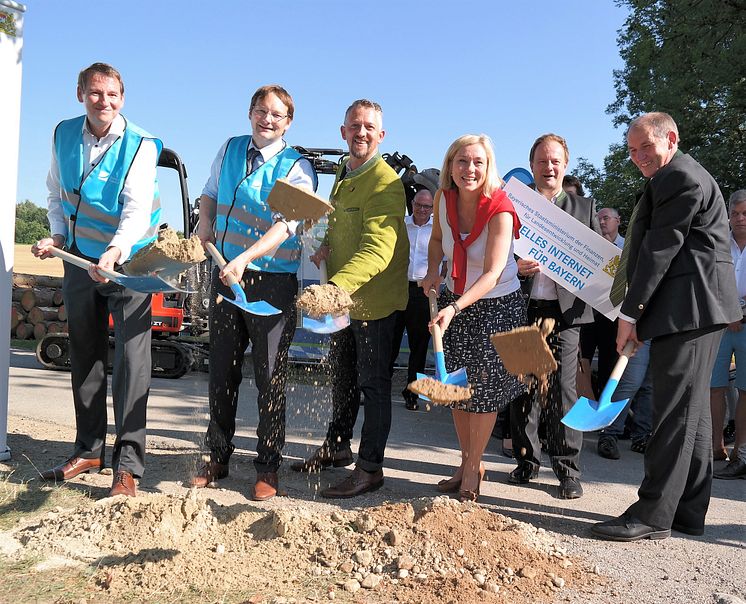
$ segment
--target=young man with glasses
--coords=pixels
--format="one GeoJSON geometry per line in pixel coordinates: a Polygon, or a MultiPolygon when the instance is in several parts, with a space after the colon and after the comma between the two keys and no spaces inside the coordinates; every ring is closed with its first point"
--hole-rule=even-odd
{"type": "Polygon", "coordinates": [[[200,198],[200,218],[196,231],[203,244],[212,241],[228,262],[223,269],[214,268],[211,287],[209,391],[210,417],[206,438],[211,458],[190,481],[193,486],[203,487],[228,475],[230,456],[235,448],[232,443],[244,352],[250,342],[258,397],[257,456],[254,462],[257,474],[251,497],[256,500],[265,500],[275,496],[278,489],[277,471],[281,462],[285,436],[286,381],[288,352],[296,326],[297,271],[301,261],[300,223],[271,212],[265,201],[278,178],[286,178],[291,184],[311,190],[316,190],[317,178],[311,163],[284,142],[283,136],[293,121],[294,103],[288,92],[278,85],[267,85],[258,89],[252,97],[249,112],[252,134],[230,138],[220,149],[212,165],[210,176],[200,198]],[[244,312],[232,304],[217,302],[223,296],[234,297],[225,281],[229,272],[241,283],[249,301],[265,300],[283,312],[272,316],[258,316],[244,312]]]}

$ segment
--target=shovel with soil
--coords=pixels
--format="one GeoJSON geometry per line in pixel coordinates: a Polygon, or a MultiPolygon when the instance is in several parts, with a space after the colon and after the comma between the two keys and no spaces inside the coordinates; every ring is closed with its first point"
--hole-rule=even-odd
{"type": "MultiPolygon", "coordinates": [[[[263,300],[251,302],[247,301],[245,294],[238,281],[232,273],[227,273],[226,279],[235,296],[234,299],[223,297],[224,300],[251,314],[262,316],[268,316],[281,314],[280,310],[263,300]]],[[[204,245],[215,261],[220,269],[222,270],[227,263],[215,246],[212,243],[208,242],[204,245]]]]}
{"type": "Polygon", "coordinates": [[[322,259],[319,264],[320,284],[306,287],[296,303],[303,313],[302,326],[306,330],[319,334],[327,334],[334,333],[348,327],[350,323],[349,310],[354,304],[348,293],[340,288],[327,283],[328,279],[326,261],[322,259]]]}
{"type": "MultiPolygon", "coordinates": [[[[450,373],[446,372],[442,340],[442,335],[439,325],[433,323],[432,330],[432,337],[436,366],[436,373],[434,378],[418,373],[418,379],[407,385],[408,389],[423,398],[437,404],[449,404],[455,402],[471,399],[471,390],[468,383],[466,369],[462,368],[450,373]]],[[[428,292],[431,320],[435,318],[438,312],[436,294],[435,289],[428,292]]]]}
{"type": "Polygon", "coordinates": [[[198,237],[194,235],[187,239],[179,237],[172,228],[168,227],[159,232],[156,240],[136,252],[124,268],[124,272],[130,276],[148,275],[156,273],[160,276],[175,279],[184,272],[206,259],[204,250],[198,237]]]}
{"type": "MultiPolygon", "coordinates": [[[[178,283],[168,281],[157,274],[152,274],[137,276],[129,276],[115,271],[111,271],[99,268],[98,273],[104,277],[126,288],[143,293],[163,293],[176,292],[188,294],[194,292],[180,287],[178,283]]],[[[86,270],[91,266],[92,262],[55,247],[49,247],[48,252],[53,255],[60,258],[64,261],[86,270]]]]}

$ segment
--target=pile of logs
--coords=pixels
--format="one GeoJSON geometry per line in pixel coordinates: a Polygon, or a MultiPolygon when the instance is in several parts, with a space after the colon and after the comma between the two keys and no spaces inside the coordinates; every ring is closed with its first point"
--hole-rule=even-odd
{"type": "Polygon", "coordinates": [[[67,333],[67,316],[62,297],[62,277],[31,275],[14,273],[11,313],[11,337],[19,339],[32,339],[40,340],[48,333],[67,333]]]}

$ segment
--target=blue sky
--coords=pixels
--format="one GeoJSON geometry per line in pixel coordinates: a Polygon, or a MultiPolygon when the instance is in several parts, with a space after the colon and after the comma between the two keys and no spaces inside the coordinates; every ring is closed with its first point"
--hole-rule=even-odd
{"type": "MultiPolygon", "coordinates": [[[[230,136],[248,132],[247,108],[251,94],[260,84],[280,83],[295,97],[296,117],[286,137],[289,143],[312,147],[345,148],[338,131],[346,107],[356,98],[368,97],[383,105],[386,136],[380,150],[408,155],[420,169],[440,166],[447,146],[461,134],[485,132],[494,140],[499,172],[526,165],[529,148],[536,136],[553,130],[567,138],[571,153],[570,171],[579,155],[600,164],[610,144],[622,138],[604,109],[614,98],[612,70],[623,67],[615,40],[627,14],[610,0],[458,1],[408,1],[346,2],[334,0],[263,2],[228,0],[213,2],[140,0],[125,2],[82,0],[28,0],[24,26],[23,81],[18,197],[44,205],[52,132],[58,121],[83,113],[74,93],[78,71],[96,60],[112,63],[122,73],[126,88],[124,115],[159,137],[182,157],[189,172],[190,198],[198,197],[218,147],[230,136]]],[[[179,229],[177,202],[164,181],[165,218],[179,229]]]]}

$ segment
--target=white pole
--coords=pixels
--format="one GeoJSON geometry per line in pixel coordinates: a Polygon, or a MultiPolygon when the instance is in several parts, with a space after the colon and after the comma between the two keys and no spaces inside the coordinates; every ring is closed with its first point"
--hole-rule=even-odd
{"type": "MultiPolygon", "coordinates": [[[[0,106],[4,108],[0,115],[0,207],[4,218],[0,222],[0,264],[3,269],[0,273],[0,299],[2,303],[0,315],[0,337],[10,344],[10,310],[12,295],[12,276],[14,261],[14,241],[20,123],[22,66],[22,36],[24,5],[8,0],[0,0],[0,71],[3,75],[0,90],[0,106]]],[[[0,345],[0,462],[10,459],[11,453],[7,443],[7,427],[10,353],[9,347],[0,345]]]]}

